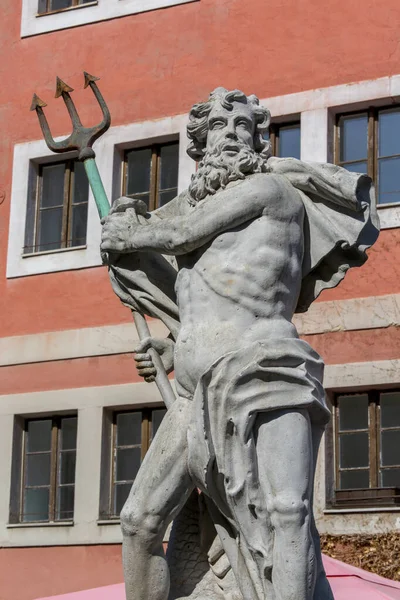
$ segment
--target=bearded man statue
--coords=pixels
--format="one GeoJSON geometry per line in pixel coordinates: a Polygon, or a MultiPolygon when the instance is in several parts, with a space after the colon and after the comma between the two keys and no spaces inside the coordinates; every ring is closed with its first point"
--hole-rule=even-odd
{"type": "Polygon", "coordinates": [[[171,334],[166,340],[148,338],[137,349],[136,360],[140,376],[151,382],[157,374],[148,349],[157,349],[168,372],[174,369],[177,398],[165,417],[142,464],[121,515],[124,566],[127,600],[168,600],[188,598],[215,600],[333,600],[332,594],[323,569],[319,541],[313,515],[313,483],[319,443],[329,417],[323,386],[323,362],[316,352],[299,337],[292,321],[293,313],[305,311],[323,289],[337,286],[349,268],[365,263],[367,249],[376,241],[379,229],[370,178],[333,166],[271,157],[269,142],[262,137],[269,127],[270,114],[254,96],[217,87],[206,102],[193,106],[188,118],[189,155],[199,163],[188,190],[151,214],[139,200],[124,198],[117,201],[104,224],[101,250],[110,254],[109,271],[114,290],[127,306],[164,321],[171,334]],[[163,549],[164,535],[171,520],[176,519],[166,558],[163,549]]]}

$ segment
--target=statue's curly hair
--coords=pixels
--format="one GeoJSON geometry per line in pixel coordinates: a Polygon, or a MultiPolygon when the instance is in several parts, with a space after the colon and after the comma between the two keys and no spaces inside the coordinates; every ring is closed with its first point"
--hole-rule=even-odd
{"type": "Polygon", "coordinates": [[[187,152],[190,157],[197,161],[201,160],[205,152],[208,130],[208,118],[214,103],[217,101],[227,110],[233,110],[233,102],[249,103],[252,107],[256,122],[254,137],[254,147],[255,151],[261,154],[267,159],[271,153],[269,141],[263,138],[263,133],[268,130],[270,122],[270,113],[267,108],[260,106],[258,98],[254,95],[247,96],[239,90],[229,91],[222,87],[218,87],[210,94],[209,99],[205,102],[194,105],[189,114],[189,122],[187,128],[187,134],[190,141],[187,152]]]}

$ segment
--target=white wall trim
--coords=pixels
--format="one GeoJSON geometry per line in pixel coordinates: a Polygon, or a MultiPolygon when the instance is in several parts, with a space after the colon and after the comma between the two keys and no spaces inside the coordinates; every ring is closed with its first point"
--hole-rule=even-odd
{"type": "Polygon", "coordinates": [[[329,365],[325,366],[324,383],[325,389],[340,390],[360,388],[368,388],[378,386],[400,386],[400,359],[364,362],[329,365]]]}
{"type": "Polygon", "coordinates": [[[98,0],[93,4],[83,5],[79,7],[62,11],[52,14],[37,16],[38,4],[38,0],[22,0],[21,38],[31,36],[102,21],[138,13],[172,6],[195,1],[196,0],[98,0]]]}
{"type": "Polygon", "coordinates": [[[130,407],[160,404],[160,397],[155,384],[138,383],[130,384],[38,392],[22,394],[0,396],[0,479],[3,483],[0,487],[0,547],[17,547],[117,543],[121,543],[121,531],[118,523],[101,528],[97,523],[99,512],[99,502],[103,409],[107,407],[130,407]],[[61,411],[78,411],[77,453],[74,522],[74,526],[45,526],[8,528],[12,456],[12,443],[14,415],[25,415],[54,414],[61,411]]]}
{"type": "MultiPolygon", "coordinates": [[[[134,322],[117,325],[59,331],[4,338],[0,338],[0,366],[4,366],[81,358],[87,357],[128,353],[133,352],[139,340],[134,322]]],[[[170,333],[160,321],[152,320],[148,322],[151,336],[164,338],[170,333]]]]}
{"type": "Polygon", "coordinates": [[[400,294],[374,296],[344,300],[318,302],[314,302],[306,313],[296,314],[293,320],[300,334],[304,335],[317,334],[339,331],[349,331],[382,328],[400,325],[400,294]]]}
{"type": "MultiPolygon", "coordinates": [[[[101,452],[102,418],[104,407],[128,407],[159,404],[160,400],[155,384],[129,384],[5,395],[0,397],[0,479],[3,483],[0,489],[0,547],[96,544],[121,542],[120,525],[115,524],[104,527],[98,525],[101,452]],[[73,527],[53,527],[7,528],[11,474],[12,435],[14,415],[53,414],[58,411],[78,411],[78,431],[75,510],[73,527]]],[[[328,389],[358,388],[387,385],[392,387],[400,383],[400,360],[393,360],[326,366],[324,386],[328,389]]],[[[370,531],[379,525],[379,514],[375,524],[367,523],[355,514],[350,524],[343,516],[343,521],[336,515],[323,516],[324,504],[324,453],[320,451],[316,489],[316,510],[321,531],[370,531]]],[[[381,525],[391,528],[396,526],[386,516],[381,525]]]]}
{"type": "MultiPolygon", "coordinates": [[[[263,99],[261,103],[269,108],[273,117],[277,120],[295,115],[301,117],[301,156],[303,160],[322,162],[331,161],[333,121],[335,113],[341,110],[353,110],[367,107],[372,101],[376,106],[398,102],[400,98],[400,75],[373,80],[310,90],[293,94],[263,99]]],[[[44,141],[40,140],[16,145],[14,151],[10,223],[7,263],[7,278],[96,266],[101,264],[99,253],[100,230],[96,208],[90,193],[87,244],[84,249],[38,255],[22,258],[24,240],[29,167],[30,161],[47,162],[58,160],[47,148],[44,141]]],[[[195,172],[195,163],[186,153],[186,136],[187,114],[113,127],[95,144],[97,160],[108,197],[113,199],[120,194],[121,154],[123,149],[131,145],[180,138],[178,192],[188,187],[191,175],[195,172]]],[[[378,206],[382,229],[400,227],[400,204],[393,206],[378,206]]],[[[81,9],[77,13],[84,13],[86,9],[81,9]]],[[[129,0],[117,0],[124,3],[129,0]]]]}
{"type": "MultiPolygon", "coordinates": [[[[33,255],[26,257],[22,255],[24,243],[30,162],[43,163],[63,160],[67,155],[56,155],[50,152],[43,140],[15,145],[14,152],[7,264],[7,278],[91,267],[101,265],[99,248],[100,244],[101,230],[96,206],[91,192],[89,192],[89,203],[87,233],[87,244],[85,248],[59,252],[33,255]]],[[[186,141],[186,114],[150,121],[139,122],[111,128],[95,145],[98,165],[108,197],[113,199],[120,195],[120,176],[122,161],[121,150],[130,146],[174,139],[186,141]]],[[[182,191],[188,186],[191,175],[195,169],[195,163],[186,153],[186,143],[180,143],[178,191],[182,191]]]]}
{"type": "MultiPolygon", "coordinates": [[[[138,337],[134,322],[116,325],[48,332],[28,335],[0,338],[0,367],[4,366],[97,356],[128,353],[133,351],[138,341],[138,337]]],[[[295,315],[294,322],[300,334],[305,335],[342,331],[362,330],[400,326],[400,293],[395,295],[375,296],[336,301],[317,302],[311,305],[307,313],[295,315]]],[[[155,337],[166,337],[169,331],[159,320],[149,320],[150,334],[155,337]]]]}

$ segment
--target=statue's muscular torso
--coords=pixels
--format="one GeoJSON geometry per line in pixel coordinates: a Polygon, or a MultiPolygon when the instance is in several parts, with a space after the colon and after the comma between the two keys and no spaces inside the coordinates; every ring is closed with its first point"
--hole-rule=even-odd
{"type": "Polygon", "coordinates": [[[214,361],[228,352],[236,350],[259,340],[287,337],[297,337],[297,332],[291,321],[300,291],[303,251],[303,229],[304,207],[298,192],[286,185],[284,199],[270,202],[260,217],[217,235],[210,244],[178,258],[180,270],[176,285],[181,324],[181,328],[175,349],[175,374],[180,393],[192,395],[200,377],[214,361]]]}

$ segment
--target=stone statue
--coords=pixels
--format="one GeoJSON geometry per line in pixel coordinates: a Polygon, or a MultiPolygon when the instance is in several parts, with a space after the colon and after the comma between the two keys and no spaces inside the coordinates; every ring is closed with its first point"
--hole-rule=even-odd
{"type": "Polygon", "coordinates": [[[350,267],[362,265],[367,258],[365,250],[376,241],[379,229],[370,178],[333,166],[271,157],[270,144],[263,136],[269,125],[270,115],[255,96],[217,87],[206,102],[193,106],[188,119],[189,155],[200,163],[188,189],[163,207],[148,214],[142,201],[120,197],[104,222],[101,249],[110,254],[109,269],[112,285],[124,304],[163,320],[172,334],[165,340],[146,339],[137,350],[136,359],[139,372],[148,382],[154,379],[155,369],[147,349],[156,348],[168,372],[174,368],[177,399],[167,413],[140,470],[121,515],[127,600],[166,600],[192,598],[207,600],[333,600],[323,568],[319,543],[312,510],[314,474],[319,443],[329,416],[322,385],[323,361],[298,334],[292,322],[293,313],[304,311],[323,289],[336,286],[350,267]],[[176,519],[167,558],[163,550],[163,536],[171,520],[176,519]]]}

